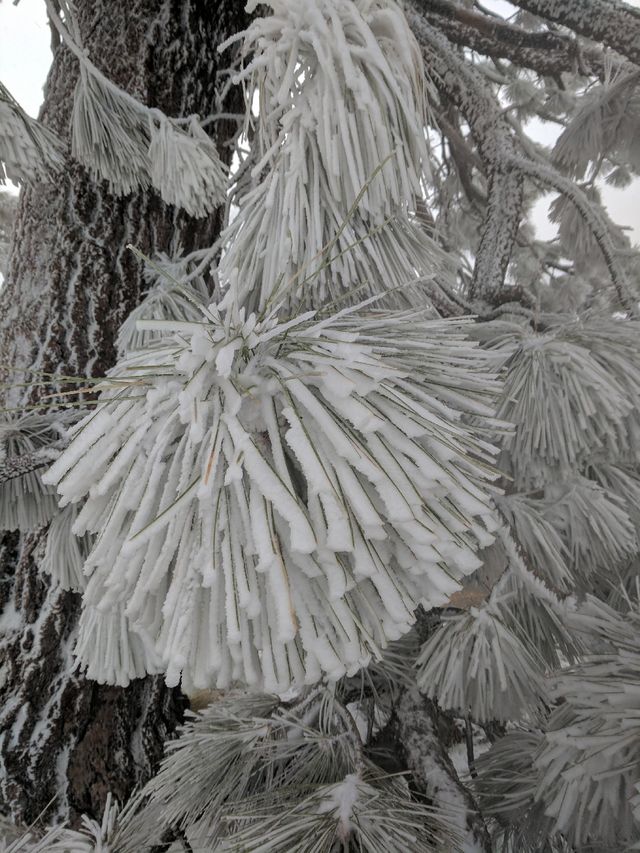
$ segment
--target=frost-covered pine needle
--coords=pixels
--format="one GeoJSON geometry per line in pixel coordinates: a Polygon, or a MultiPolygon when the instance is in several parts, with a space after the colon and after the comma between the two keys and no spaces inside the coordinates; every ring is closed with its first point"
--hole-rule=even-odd
{"type": "Polygon", "coordinates": [[[65,161],[65,151],[63,142],[47,127],[29,116],[23,111],[3,85],[0,82],[0,185],[8,179],[15,183],[25,180],[49,180],[62,169],[65,161]]]}
{"type": "Polygon", "coordinates": [[[279,706],[276,697],[229,695],[186,723],[178,740],[170,743],[160,771],[131,803],[123,817],[123,853],[136,853],[141,843],[155,842],[169,826],[186,831],[194,849],[218,851],[327,853],[338,842],[369,853],[394,850],[421,851],[441,850],[444,814],[412,798],[405,778],[385,775],[366,758],[350,712],[324,690],[316,690],[290,707],[279,706]]]}
{"type": "Polygon", "coordinates": [[[541,731],[530,731],[513,728],[495,741],[489,750],[479,755],[476,761],[478,777],[473,783],[482,813],[499,820],[497,832],[492,835],[496,850],[502,853],[538,853],[543,850],[553,853],[572,853],[573,849],[555,837],[552,819],[544,815],[544,804],[535,800],[538,773],[534,765],[535,757],[544,744],[544,737],[541,731]]]}
{"type": "Polygon", "coordinates": [[[425,79],[419,48],[399,6],[392,2],[370,2],[274,0],[270,16],[256,18],[247,31],[231,41],[242,39],[244,52],[253,56],[237,80],[249,80],[252,91],[260,93],[260,111],[254,142],[257,163],[252,171],[257,184],[243,193],[238,202],[240,211],[225,234],[229,246],[221,264],[225,280],[236,270],[248,287],[249,306],[264,307],[277,280],[293,281],[291,298],[307,307],[344,295],[356,285],[364,286],[355,301],[371,293],[392,291],[397,304],[407,305],[405,291],[394,292],[422,275],[444,274],[443,254],[411,215],[422,193],[421,182],[427,167],[425,79]],[[317,274],[310,281],[300,281],[300,271],[317,274]]]}
{"type": "Polygon", "coordinates": [[[562,537],[569,554],[574,578],[584,580],[614,569],[638,551],[638,539],[635,526],[628,514],[625,501],[597,483],[582,477],[576,477],[566,483],[556,486],[552,492],[555,499],[550,502],[547,512],[547,519],[562,537]]]}
{"type": "Polygon", "coordinates": [[[584,629],[597,630],[604,644],[602,652],[587,658],[558,676],[553,696],[560,701],[546,726],[543,744],[536,755],[534,763],[538,776],[535,796],[560,832],[578,849],[597,844],[616,845],[621,851],[637,840],[638,826],[634,818],[632,801],[639,778],[640,753],[640,646],[638,641],[640,621],[637,605],[623,617],[601,605],[585,614],[584,629]]]}
{"type": "Polygon", "coordinates": [[[516,426],[515,432],[507,437],[503,443],[516,488],[523,491],[539,487],[563,475],[570,476],[576,468],[589,462],[595,454],[615,449],[623,453],[629,446],[630,434],[626,424],[634,405],[620,372],[613,372],[585,344],[571,341],[571,328],[562,328],[544,333],[529,332],[514,326],[513,332],[501,338],[502,351],[511,353],[508,360],[503,399],[499,411],[500,417],[516,426]]]}
{"type": "Polygon", "coordinates": [[[126,195],[137,189],[153,185],[166,203],[182,207],[193,217],[204,217],[225,201],[226,193],[227,169],[221,161],[214,144],[201,127],[196,117],[192,116],[186,129],[156,108],[151,109],[111,82],[92,64],[75,43],[54,12],[50,9],[50,15],[68,45],[80,60],[80,73],[75,91],[72,118],[72,154],[87,167],[95,180],[108,180],[115,195],[126,195]]]}
{"type": "Polygon", "coordinates": [[[214,143],[202,128],[194,116],[185,131],[171,120],[161,115],[157,121],[153,118],[151,122],[151,140],[148,152],[150,163],[151,182],[159,191],[165,203],[181,207],[192,216],[198,218],[207,216],[211,209],[225,200],[228,176],[226,166],[222,163],[214,143]]]}
{"type": "MultiPolygon", "coordinates": [[[[15,835],[15,828],[0,826],[0,853],[51,853],[51,851],[59,851],[59,853],[75,853],[75,851],[57,846],[65,829],[58,827],[50,829],[39,837],[32,831],[20,832],[17,837],[10,838],[15,835]]],[[[85,853],[84,849],[77,853],[85,853]]]]}
{"type": "Polygon", "coordinates": [[[465,716],[469,714],[478,722],[517,720],[542,711],[545,692],[540,663],[505,622],[495,605],[495,596],[492,602],[480,609],[473,607],[467,613],[447,618],[426,643],[418,660],[419,670],[417,681],[422,692],[438,702],[440,706],[465,716]]]}
{"type": "Polygon", "coordinates": [[[149,139],[145,109],[141,104],[139,110],[130,99],[121,97],[100,79],[81,65],[80,72],[75,92],[72,116],[72,155],[85,164],[96,181],[107,179],[116,195],[126,195],[139,187],[145,188],[149,183],[150,162],[148,155],[149,139]]]}
{"type": "Polygon", "coordinates": [[[601,85],[593,86],[578,102],[574,116],[557,140],[553,153],[555,161],[572,175],[581,179],[590,165],[598,164],[605,155],[613,155],[614,161],[639,163],[637,138],[640,131],[640,93],[638,89],[639,71],[631,66],[614,74],[608,73],[601,85]]]}
{"type": "Polygon", "coordinates": [[[62,589],[82,592],[86,586],[86,579],[81,572],[87,555],[90,549],[90,537],[86,536],[81,538],[72,535],[72,528],[76,520],[78,507],[72,504],[55,513],[48,529],[44,554],[39,563],[39,568],[51,576],[54,582],[58,584],[62,589]]]}
{"type": "Polygon", "coordinates": [[[488,420],[498,387],[489,358],[465,338],[465,322],[427,321],[415,313],[343,312],[318,320],[312,312],[281,322],[275,314],[245,316],[232,285],[220,305],[202,306],[200,322],[140,321],[140,327],[172,332],[157,344],[123,358],[108,376],[98,409],[73,429],[71,444],[45,476],[47,483],[56,484],[64,505],[86,499],[73,529],[76,534],[97,533],[83,570],[88,579],[81,622],[79,657],[99,680],[127,679],[109,656],[109,632],[103,619],[111,614],[121,643],[125,635],[120,617],[123,612],[153,661],[160,658],[170,684],[223,687],[235,680],[281,693],[290,686],[352,673],[410,629],[416,604],[443,605],[462,577],[480,565],[474,550],[492,541],[493,515],[488,493],[493,449],[461,416],[466,413],[480,424],[488,420]]]}
{"type": "Polygon", "coordinates": [[[0,463],[12,461],[18,473],[20,460],[25,460],[24,473],[0,481],[0,530],[32,530],[46,524],[57,513],[57,501],[54,489],[43,484],[41,476],[51,458],[49,450],[59,443],[69,425],[74,418],[73,413],[53,413],[43,414],[32,412],[22,415],[4,415],[0,421],[0,463]],[[36,465],[42,455],[42,465],[36,465]]]}
{"type": "Polygon", "coordinates": [[[561,599],[527,568],[517,545],[509,531],[503,527],[497,533],[496,544],[504,553],[506,570],[494,587],[488,600],[480,607],[471,607],[468,612],[446,618],[424,645],[419,659],[417,680],[421,691],[438,702],[440,706],[465,715],[469,712],[475,721],[534,719],[544,714],[548,691],[544,678],[549,668],[560,666],[563,660],[575,660],[584,649],[583,643],[570,628],[576,606],[574,599],[561,599]]]}
{"type": "Polygon", "coordinates": [[[131,311],[119,329],[117,341],[120,357],[128,352],[143,348],[152,342],[160,339],[163,335],[163,329],[138,328],[138,320],[157,320],[198,321],[201,317],[200,305],[209,299],[210,294],[204,279],[200,276],[190,276],[185,261],[181,258],[170,258],[161,254],[156,263],[145,264],[144,276],[146,281],[150,286],[145,296],[137,307],[131,311]]]}
{"type": "Polygon", "coordinates": [[[536,573],[545,579],[552,588],[559,591],[568,592],[573,588],[573,580],[569,568],[570,556],[563,539],[550,520],[545,517],[545,513],[549,508],[548,503],[522,495],[514,494],[497,500],[501,512],[510,525],[513,535],[527,554],[536,573]]]}

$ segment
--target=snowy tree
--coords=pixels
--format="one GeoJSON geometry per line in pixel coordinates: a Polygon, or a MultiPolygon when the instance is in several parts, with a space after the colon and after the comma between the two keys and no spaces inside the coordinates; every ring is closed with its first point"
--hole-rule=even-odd
{"type": "Polygon", "coordinates": [[[453,0],[280,0],[209,12],[200,4],[125,7],[46,2],[57,44],[43,112],[35,122],[0,88],[0,158],[7,177],[23,183],[0,330],[5,402],[0,463],[3,664],[2,796],[18,824],[47,809],[43,838],[19,836],[10,850],[187,849],[250,851],[631,851],[640,836],[639,458],[638,253],[601,201],[607,187],[628,187],[640,173],[640,12],[617,0],[521,0],[489,7],[453,0]],[[533,206],[549,192],[557,237],[542,241],[535,230],[533,206]],[[181,692],[210,703],[169,738],[182,718],[181,692]]]}

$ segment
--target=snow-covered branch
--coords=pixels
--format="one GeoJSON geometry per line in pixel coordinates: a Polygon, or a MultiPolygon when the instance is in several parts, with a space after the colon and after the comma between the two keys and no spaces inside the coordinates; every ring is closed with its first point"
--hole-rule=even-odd
{"type": "Polygon", "coordinates": [[[636,63],[640,63],[640,11],[621,0],[561,0],[513,0],[515,5],[546,20],[563,26],[595,42],[601,42],[636,63]]]}

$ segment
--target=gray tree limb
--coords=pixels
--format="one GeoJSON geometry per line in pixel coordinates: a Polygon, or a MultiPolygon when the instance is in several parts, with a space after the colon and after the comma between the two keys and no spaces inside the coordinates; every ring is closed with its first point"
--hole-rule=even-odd
{"type": "Polygon", "coordinates": [[[544,19],[561,25],[590,40],[603,43],[635,63],[640,65],[640,10],[618,0],[512,0],[517,6],[544,19]]]}
{"type": "Polygon", "coordinates": [[[567,34],[549,31],[531,32],[510,23],[491,18],[476,11],[458,5],[452,0],[420,0],[417,4],[423,17],[441,32],[454,44],[466,47],[486,56],[498,59],[506,59],[518,65],[529,68],[544,76],[557,76],[564,72],[574,72],[586,65],[594,74],[601,76],[605,67],[601,50],[593,48],[580,51],[577,41],[567,34]]]}
{"type": "Polygon", "coordinates": [[[491,853],[492,847],[489,834],[471,793],[460,781],[438,730],[438,713],[433,703],[421,695],[415,687],[404,691],[396,708],[395,717],[395,735],[403,750],[405,762],[421,792],[443,811],[451,813],[451,819],[464,842],[473,847],[491,853]]]}
{"type": "Polygon", "coordinates": [[[448,39],[425,20],[419,9],[423,0],[414,0],[414,10],[407,10],[411,26],[422,48],[427,72],[445,99],[453,102],[461,111],[468,123],[480,156],[484,163],[489,185],[488,199],[470,292],[470,298],[479,298],[491,304],[501,291],[517,236],[523,207],[524,191],[522,174],[513,164],[519,152],[511,127],[499,108],[481,75],[458,55],[448,39]]]}

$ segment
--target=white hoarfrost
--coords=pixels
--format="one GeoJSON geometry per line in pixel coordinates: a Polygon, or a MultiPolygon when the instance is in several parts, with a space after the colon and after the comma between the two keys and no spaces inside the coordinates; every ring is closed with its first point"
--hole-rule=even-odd
{"type": "Polygon", "coordinates": [[[15,183],[26,180],[45,180],[50,178],[61,170],[64,162],[64,146],[61,140],[48,128],[27,115],[15,101],[5,87],[0,83],[0,185],[4,184],[7,178],[15,183]]]}
{"type": "Polygon", "coordinates": [[[60,492],[62,504],[82,505],[72,530],[78,535],[97,534],[83,570],[87,579],[77,652],[91,678],[123,684],[145,672],[165,671],[169,684],[223,687],[236,680],[275,692],[355,671],[411,627],[416,605],[443,605],[463,577],[480,565],[474,551],[491,542],[494,525],[487,489],[493,450],[470,423],[481,425],[490,417],[498,386],[488,358],[465,337],[465,322],[424,320],[418,312],[345,311],[325,317],[309,312],[287,322],[277,320],[277,311],[246,316],[233,285],[219,305],[201,306],[200,321],[140,321],[141,327],[165,331],[163,339],[123,358],[107,377],[96,410],[72,429],[72,442],[43,478],[60,492]]]}
{"type": "Polygon", "coordinates": [[[292,300],[313,308],[329,297],[359,301],[370,293],[387,291],[396,304],[420,304],[425,298],[407,298],[407,287],[418,276],[432,276],[443,255],[412,215],[422,194],[421,183],[429,165],[426,137],[426,84],[420,50],[400,8],[393,2],[322,0],[313,3],[296,0],[272,0],[270,16],[256,18],[245,33],[236,36],[250,60],[236,80],[247,80],[260,97],[260,114],[252,134],[256,162],[251,173],[255,182],[239,186],[239,213],[225,233],[228,249],[222,261],[223,279],[236,270],[248,289],[243,298],[261,309],[268,301],[276,281],[290,284],[292,300]]]}
{"type": "Polygon", "coordinates": [[[19,416],[11,412],[0,418],[0,465],[13,463],[15,470],[0,479],[0,530],[33,530],[49,522],[57,512],[57,502],[54,490],[42,483],[40,474],[50,459],[49,448],[59,442],[73,414],[69,413],[46,413],[30,412],[19,416]]]}
{"type": "Polygon", "coordinates": [[[613,372],[583,340],[572,334],[572,327],[559,325],[545,333],[530,332],[514,325],[506,328],[504,335],[496,338],[505,353],[511,351],[503,399],[499,412],[501,417],[516,425],[517,429],[504,441],[506,467],[510,468],[516,487],[524,491],[538,488],[562,475],[571,476],[576,467],[590,461],[598,450],[602,455],[612,448],[626,451],[633,435],[627,425],[634,403],[621,373],[613,372]]]}

